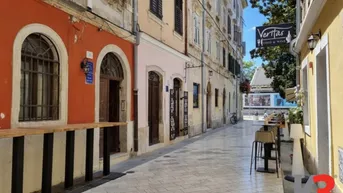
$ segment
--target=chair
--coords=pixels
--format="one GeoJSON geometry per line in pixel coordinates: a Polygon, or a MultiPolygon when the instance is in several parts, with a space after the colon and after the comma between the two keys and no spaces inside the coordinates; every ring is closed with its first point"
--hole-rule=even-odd
{"type": "MultiPolygon", "coordinates": [[[[257,154],[258,148],[258,144],[263,144],[270,143],[274,145],[276,145],[275,137],[272,131],[256,131],[255,135],[255,139],[252,144],[251,158],[250,171],[250,176],[252,171],[253,160],[254,148],[255,148],[255,169],[256,171],[257,154]]],[[[277,176],[279,179],[278,168],[278,154],[276,151],[276,170],[277,176]]]]}

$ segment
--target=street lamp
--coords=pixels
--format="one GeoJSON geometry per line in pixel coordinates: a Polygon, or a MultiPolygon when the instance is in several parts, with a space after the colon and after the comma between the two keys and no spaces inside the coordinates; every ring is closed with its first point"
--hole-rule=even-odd
{"type": "Polygon", "coordinates": [[[313,34],[311,34],[307,41],[308,45],[308,48],[312,51],[314,50],[317,44],[317,38],[320,39],[321,39],[321,30],[318,31],[320,32],[313,34]]]}

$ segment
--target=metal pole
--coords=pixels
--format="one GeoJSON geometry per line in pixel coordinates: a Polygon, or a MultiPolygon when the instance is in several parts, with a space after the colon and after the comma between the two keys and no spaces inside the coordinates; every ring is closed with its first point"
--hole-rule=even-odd
{"type": "Polygon", "coordinates": [[[201,76],[202,94],[202,130],[204,134],[206,131],[205,111],[205,74],[204,56],[205,46],[205,9],[204,4],[205,6],[205,0],[202,0],[203,9],[202,20],[202,45],[201,62],[201,76]]]}
{"type": "Polygon", "coordinates": [[[138,8],[137,10],[138,6],[137,0],[133,0],[133,32],[136,37],[136,41],[134,45],[134,130],[133,136],[134,134],[134,152],[138,152],[138,76],[138,69],[137,71],[138,63],[138,47],[140,40],[140,33],[138,29],[138,17],[137,19],[138,13],[137,14],[138,8]]]}
{"type": "MultiPolygon", "coordinates": [[[[300,29],[300,0],[297,0],[296,3],[296,32],[298,36],[300,29]]],[[[299,85],[300,81],[300,71],[299,67],[300,63],[300,58],[298,52],[295,57],[296,57],[296,86],[299,85]]]]}

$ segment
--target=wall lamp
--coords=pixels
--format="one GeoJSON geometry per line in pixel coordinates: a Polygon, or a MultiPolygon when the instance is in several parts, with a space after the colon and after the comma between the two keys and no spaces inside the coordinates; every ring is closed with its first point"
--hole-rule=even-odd
{"type": "Polygon", "coordinates": [[[86,76],[89,72],[90,70],[90,67],[88,63],[88,59],[86,58],[84,58],[81,63],[80,66],[86,76]]]}
{"type": "Polygon", "coordinates": [[[211,70],[209,70],[209,76],[212,77],[213,75],[213,71],[211,70]]]}
{"type": "Polygon", "coordinates": [[[308,48],[312,51],[314,50],[317,44],[318,40],[322,39],[321,38],[321,30],[318,31],[320,32],[313,34],[311,34],[307,41],[308,45],[308,48]]]}

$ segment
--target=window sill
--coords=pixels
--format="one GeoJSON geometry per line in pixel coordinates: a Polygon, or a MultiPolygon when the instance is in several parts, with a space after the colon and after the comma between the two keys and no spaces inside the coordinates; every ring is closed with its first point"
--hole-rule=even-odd
{"type": "Polygon", "coordinates": [[[152,20],[156,22],[158,24],[162,26],[163,26],[164,22],[163,22],[162,18],[157,17],[156,15],[149,10],[147,11],[148,13],[148,17],[152,20]]]}
{"type": "Polygon", "coordinates": [[[36,121],[20,122],[16,123],[16,127],[33,128],[35,127],[50,126],[48,127],[53,126],[62,126],[67,124],[67,121],[63,120],[53,120],[49,121],[36,121]]]}
{"type": "Polygon", "coordinates": [[[173,33],[173,35],[182,41],[183,41],[183,36],[174,30],[173,33]]]}

